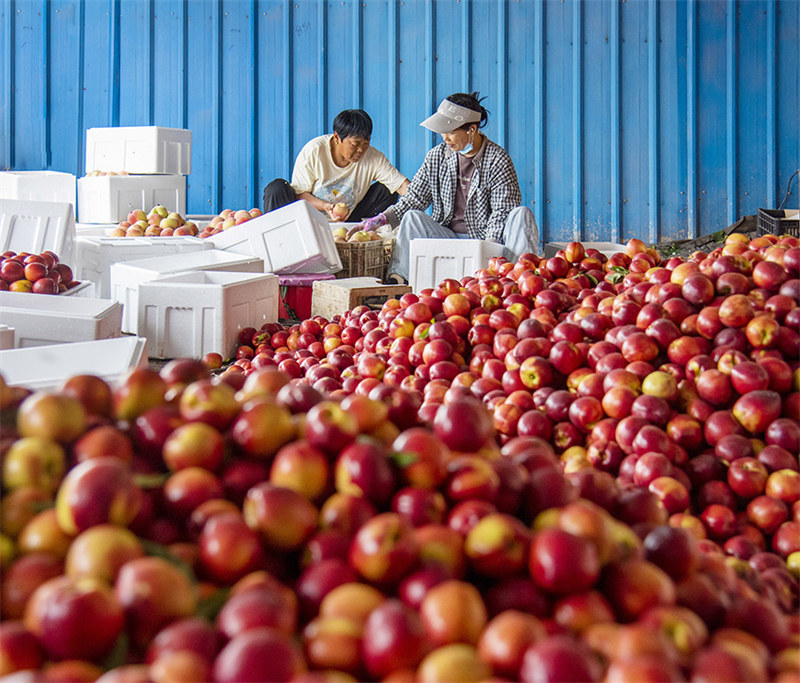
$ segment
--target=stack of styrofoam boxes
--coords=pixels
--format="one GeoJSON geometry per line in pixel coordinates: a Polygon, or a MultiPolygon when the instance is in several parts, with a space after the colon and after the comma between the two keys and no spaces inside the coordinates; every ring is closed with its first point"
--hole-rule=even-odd
{"type": "Polygon", "coordinates": [[[264,273],[264,265],[262,259],[212,249],[198,252],[182,254],[178,256],[162,256],[135,260],[113,264],[110,269],[110,296],[123,305],[122,332],[139,333],[140,328],[138,295],[140,284],[170,275],[191,271],[220,271],[254,273],[264,273]]]}
{"type": "Polygon", "coordinates": [[[141,209],[147,212],[154,206],[162,205],[171,211],[186,215],[186,176],[191,172],[191,131],[153,126],[137,127],[89,128],[86,135],[86,176],[78,180],[78,219],[81,224],[115,224],[125,219],[132,210],[141,209]],[[89,175],[98,172],[105,175],[89,175]]]}
{"type": "Polygon", "coordinates": [[[442,280],[450,278],[458,280],[466,276],[471,276],[477,271],[487,266],[490,258],[503,255],[504,248],[502,244],[475,239],[412,239],[410,243],[409,282],[414,292],[419,292],[423,289],[436,287],[442,280]]]}
{"type": "Polygon", "coordinates": [[[205,239],[219,249],[258,257],[264,261],[265,271],[278,274],[307,273],[336,273],[342,269],[342,263],[327,219],[306,201],[300,200],[293,203],[218,233],[205,239]]]}

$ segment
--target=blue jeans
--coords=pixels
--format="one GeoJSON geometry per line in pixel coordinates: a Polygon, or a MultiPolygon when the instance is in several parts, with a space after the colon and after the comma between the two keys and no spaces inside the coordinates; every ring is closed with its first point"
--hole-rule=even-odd
{"type": "MultiPolygon", "coordinates": [[[[454,238],[470,238],[468,234],[455,232],[436,222],[427,214],[422,211],[412,210],[404,214],[399,226],[387,273],[391,274],[396,273],[408,281],[409,275],[410,240],[418,238],[449,239],[454,238]]],[[[539,236],[533,213],[526,207],[517,207],[508,214],[503,237],[504,256],[513,262],[523,253],[528,252],[537,253],[539,236]]]]}

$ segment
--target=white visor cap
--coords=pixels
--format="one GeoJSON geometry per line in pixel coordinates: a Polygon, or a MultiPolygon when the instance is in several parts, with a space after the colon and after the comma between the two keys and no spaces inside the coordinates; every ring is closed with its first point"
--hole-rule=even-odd
{"type": "Polygon", "coordinates": [[[468,123],[480,122],[481,118],[481,113],[454,103],[447,99],[444,99],[439,106],[436,113],[424,120],[420,125],[429,129],[434,132],[439,134],[448,133],[468,123]]]}

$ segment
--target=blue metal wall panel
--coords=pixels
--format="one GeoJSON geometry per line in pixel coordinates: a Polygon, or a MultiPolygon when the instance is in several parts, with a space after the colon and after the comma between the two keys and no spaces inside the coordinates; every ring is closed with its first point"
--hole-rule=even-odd
{"type": "Polygon", "coordinates": [[[296,154],[310,138],[331,131],[332,119],[340,109],[363,106],[374,120],[373,143],[411,178],[438,136],[418,126],[444,96],[457,91],[479,90],[490,113],[487,135],[510,150],[519,177],[523,202],[534,210],[543,240],[578,237],[589,240],[678,238],[711,232],[762,206],[778,206],[800,157],[800,8],[794,0],[403,0],[0,0],[0,168],[61,170],[83,175],[85,131],[90,126],[157,125],[189,128],[193,134],[193,169],[187,184],[187,207],[193,214],[260,205],[263,186],[275,177],[289,177],[296,154]]]}

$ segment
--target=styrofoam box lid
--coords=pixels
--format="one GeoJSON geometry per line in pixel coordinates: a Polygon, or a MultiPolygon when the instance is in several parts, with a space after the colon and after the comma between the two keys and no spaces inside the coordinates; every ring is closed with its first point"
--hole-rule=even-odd
{"type": "Polygon", "coordinates": [[[112,339],[41,346],[0,351],[0,371],[9,385],[21,386],[36,390],[58,387],[67,378],[81,374],[93,374],[113,383],[129,370],[147,362],[146,349],[146,339],[134,336],[126,336],[112,339]]]}
{"type": "Polygon", "coordinates": [[[118,223],[76,223],[75,225],[77,237],[107,237],[111,236],[111,231],[118,227],[118,223]]]}
{"type": "Polygon", "coordinates": [[[70,173],[44,170],[40,171],[6,171],[0,172],[0,198],[33,201],[68,202],[75,205],[76,197],[76,176],[70,173]]]}
{"type": "Polygon", "coordinates": [[[326,273],[305,273],[301,274],[279,275],[279,281],[282,286],[288,286],[311,287],[315,281],[324,280],[331,280],[335,279],[335,275],[326,273]]]}
{"type": "Polygon", "coordinates": [[[192,134],[190,130],[155,126],[122,126],[118,127],[98,127],[86,129],[86,174],[93,171],[114,172],[126,171],[130,173],[175,173],[188,176],[191,172],[191,148],[192,134]]]}
{"type": "Polygon", "coordinates": [[[1,291],[0,296],[0,313],[4,309],[11,311],[25,310],[35,313],[43,313],[71,318],[98,318],[103,316],[108,309],[119,305],[116,301],[105,299],[77,297],[52,296],[27,293],[1,291]]]}
{"type": "Polygon", "coordinates": [[[95,284],[91,281],[87,280],[79,283],[79,284],[72,288],[59,293],[58,296],[65,297],[92,298],[96,297],[95,293],[96,289],[95,284]]]}
{"type": "Polygon", "coordinates": [[[276,275],[259,273],[234,272],[226,271],[189,271],[165,276],[141,284],[140,287],[153,288],[185,287],[187,285],[197,286],[198,288],[206,286],[215,288],[233,286],[265,280],[278,279],[276,275]]]}
{"type": "Polygon", "coordinates": [[[263,260],[257,257],[242,255],[215,249],[137,259],[111,265],[112,274],[120,274],[127,273],[135,277],[140,274],[169,274],[200,269],[211,269],[215,266],[230,268],[236,266],[250,266],[255,271],[263,272],[263,260]]]}
{"type": "Polygon", "coordinates": [[[0,250],[26,251],[32,253],[40,253],[47,250],[53,251],[59,257],[60,261],[74,268],[74,245],[76,237],[74,216],[72,204],[64,202],[38,202],[19,200],[0,199],[0,250]]]}
{"type": "Polygon", "coordinates": [[[288,205],[257,217],[207,238],[217,248],[235,252],[255,255],[263,258],[267,272],[283,273],[324,272],[338,272],[343,267],[327,220],[305,200],[299,200],[288,205]]]}

